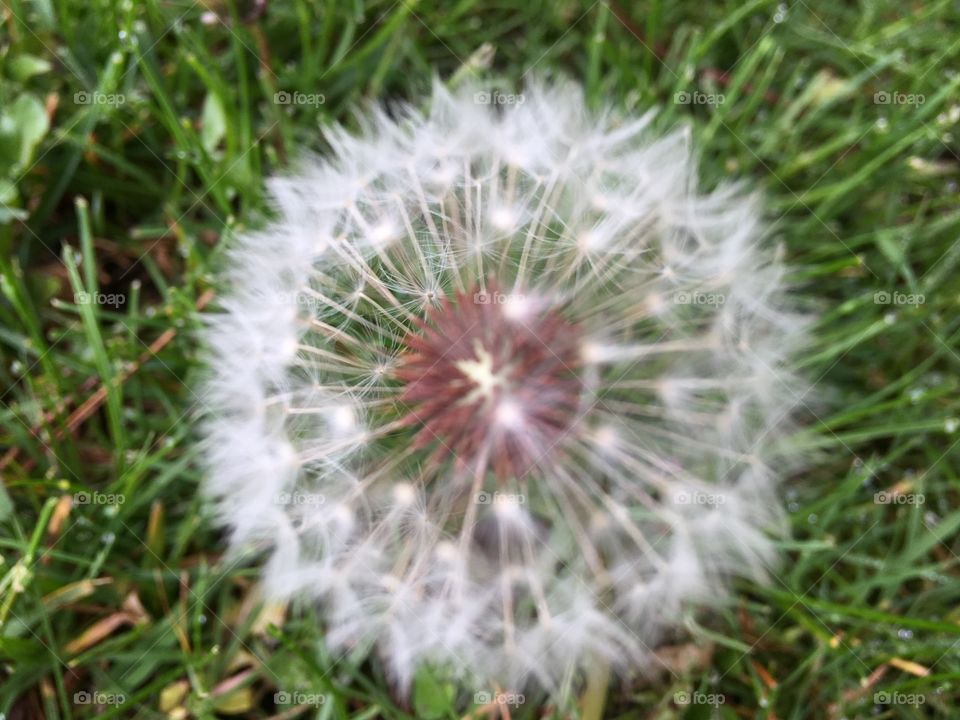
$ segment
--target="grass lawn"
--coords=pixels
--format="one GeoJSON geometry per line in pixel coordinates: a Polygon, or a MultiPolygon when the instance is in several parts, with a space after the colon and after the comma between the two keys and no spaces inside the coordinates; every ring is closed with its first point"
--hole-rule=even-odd
{"type": "Polygon", "coordinates": [[[323,626],[309,610],[263,605],[254,568],[232,562],[197,490],[202,477],[193,420],[205,400],[196,394],[198,310],[216,301],[217,275],[234,232],[262,223],[268,211],[262,181],[306,151],[325,152],[321,128],[336,119],[352,126],[351,108],[369,99],[419,101],[436,74],[453,85],[476,72],[505,93],[521,89],[524,76],[568,76],[582,82],[589,103],[633,114],[657,106],[663,131],[686,123],[696,138],[705,186],[739,177],[766,195],[771,234],[787,255],[800,299],[818,319],[800,362],[817,390],[802,409],[799,442],[809,449],[809,468],[782,488],[793,534],[781,543],[784,560],[767,586],[738,583],[735,603],[723,612],[701,616],[659,652],[671,669],[640,683],[610,682],[604,718],[956,718],[960,683],[960,115],[960,8],[956,1],[693,0],[628,2],[291,0],[287,2],[2,0],[0,21],[0,718],[79,717],[559,718],[577,716],[577,707],[555,708],[532,695],[514,706],[486,707],[476,688],[451,687],[425,669],[407,701],[396,696],[378,663],[333,655],[323,648],[323,626]]]}

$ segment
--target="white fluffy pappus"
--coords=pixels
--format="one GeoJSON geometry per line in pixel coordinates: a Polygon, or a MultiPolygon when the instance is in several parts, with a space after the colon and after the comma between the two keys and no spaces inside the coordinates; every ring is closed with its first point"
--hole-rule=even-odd
{"type": "Polygon", "coordinates": [[[361,113],[359,133],[329,129],[329,160],[310,159],[294,174],[271,182],[278,218],[264,230],[237,239],[220,311],[209,318],[206,437],[209,494],[234,548],[264,553],[263,585],[275,598],[306,597],[321,613],[331,647],[357,652],[376,651],[403,689],[423,662],[484,682],[517,688],[531,680],[554,692],[590,662],[603,661],[626,673],[647,666],[663,632],[680,623],[691,607],[723,600],[731,576],[762,577],[775,555],[768,534],[779,522],[776,485],[785,425],[802,391],[790,362],[805,339],[806,322],[788,307],[782,262],[765,240],[757,199],[732,186],[701,194],[687,132],[654,136],[651,115],[617,121],[613,112],[589,113],[574,85],[532,86],[512,106],[485,105],[474,86],[452,93],[438,83],[425,111],[361,113]]]}

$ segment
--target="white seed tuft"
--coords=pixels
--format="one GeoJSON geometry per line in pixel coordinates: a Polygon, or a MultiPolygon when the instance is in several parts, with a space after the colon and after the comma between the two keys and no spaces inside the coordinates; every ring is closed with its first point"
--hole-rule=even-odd
{"type": "Polygon", "coordinates": [[[514,105],[476,103],[477,86],[451,93],[438,83],[426,112],[370,112],[356,137],[340,126],[326,130],[330,161],[308,160],[294,175],[269,182],[279,219],[271,227],[236,238],[219,313],[210,316],[205,336],[209,374],[198,394],[211,409],[206,425],[207,492],[234,548],[264,551],[263,586],[275,598],[303,597],[323,614],[327,643],[344,652],[374,647],[398,685],[408,687],[420,665],[451,668],[490,687],[518,687],[530,680],[556,694],[600,658],[627,672],[650,663],[649,652],[694,604],[723,600],[733,576],[761,577],[775,556],[767,531],[777,526],[776,481],[784,469],[784,420],[807,390],[794,371],[793,358],[805,339],[806,321],[790,312],[781,258],[765,239],[757,199],[731,186],[700,193],[689,133],[653,134],[653,114],[615,121],[616,112],[590,113],[577,87],[531,85],[514,105]]]}

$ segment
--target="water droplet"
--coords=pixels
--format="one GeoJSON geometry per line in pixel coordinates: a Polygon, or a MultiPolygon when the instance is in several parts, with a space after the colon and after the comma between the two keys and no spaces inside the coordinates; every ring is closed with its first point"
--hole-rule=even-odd
{"type": "Polygon", "coordinates": [[[888,128],[889,123],[885,117],[880,117],[875,121],[875,126],[878,131],[885,132],[888,128]]]}
{"type": "Polygon", "coordinates": [[[960,421],[956,418],[950,418],[945,421],[944,429],[947,433],[951,433],[955,432],[960,425],[960,421]]]}
{"type": "Polygon", "coordinates": [[[898,630],[897,635],[902,640],[907,640],[912,639],[913,635],[913,631],[908,629],[903,628],[898,630]]]}
{"type": "Polygon", "coordinates": [[[779,24],[785,21],[787,17],[788,8],[786,4],[781,3],[778,7],[773,17],[773,22],[779,24]]]}
{"type": "Polygon", "coordinates": [[[793,513],[797,511],[799,508],[799,504],[796,502],[790,502],[787,507],[789,512],[793,513]]]}
{"type": "Polygon", "coordinates": [[[940,521],[939,516],[935,513],[931,511],[927,511],[924,515],[924,520],[925,524],[929,527],[933,527],[937,525],[940,521]]]}
{"type": "Polygon", "coordinates": [[[811,513],[808,517],[807,519],[809,524],[816,524],[818,521],[818,515],[814,513],[811,513]]]}
{"type": "Polygon", "coordinates": [[[101,540],[103,543],[108,545],[113,543],[116,538],[114,532],[109,532],[101,535],[101,540]]]}
{"type": "Polygon", "coordinates": [[[924,388],[914,388],[909,391],[908,396],[911,402],[915,403],[922,399],[926,392],[924,388]]]}
{"type": "Polygon", "coordinates": [[[205,625],[207,621],[207,617],[206,616],[201,614],[198,619],[199,624],[204,625],[205,625]]]}

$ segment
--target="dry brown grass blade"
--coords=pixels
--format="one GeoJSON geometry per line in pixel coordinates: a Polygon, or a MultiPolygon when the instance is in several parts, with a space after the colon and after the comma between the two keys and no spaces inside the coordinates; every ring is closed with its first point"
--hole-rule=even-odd
{"type": "Polygon", "coordinates": [[[76,655],[98,644],[107,638],[116,630],[125,625],[133,626],[150,620],[150,619],[136,593],[130,593],[123,601],[121,611],[114,612],[89,626],[81,635],[67,644],[65,650],[70,655],[76,655]]]}

